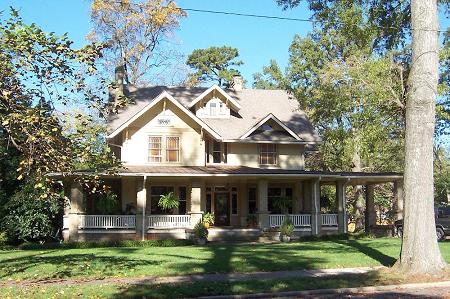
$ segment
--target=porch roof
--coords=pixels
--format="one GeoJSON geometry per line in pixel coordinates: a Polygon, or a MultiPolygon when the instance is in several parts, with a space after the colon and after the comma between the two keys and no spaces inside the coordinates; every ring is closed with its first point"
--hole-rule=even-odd
{"type": "Polygon", "coordinates": [[[355,184],[380,183],[397,181],[403,179],[403,174],[396,172],[378,172],[374,173],[362,172],[341,172],[319,171],[313,171],[288,169],[256,168],[241,166],[226,166],[222,165],[206,166],[134,166],[130,165],[125,167],[119,172],[119,176],[138,176],[161,177],[255,177],[280,178],[316,179],[326,182],[334,182],[338,180],[346,181],[350,184],[355,184]]]}

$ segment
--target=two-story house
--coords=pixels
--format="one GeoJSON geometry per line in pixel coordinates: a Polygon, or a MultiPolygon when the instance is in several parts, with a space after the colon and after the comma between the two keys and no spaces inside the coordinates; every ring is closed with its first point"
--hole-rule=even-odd
{"type": "Polygon", "coordinates": [[[242,79],[236,76],[233,89],[223,89],[215,85],[208,88],[169,87],[161,86],[142,88],[124,85],[122,90],[134,102],[109,119],[107,142],[124,164],[124,169],[114,176],[105,178],[119,197],[121,213],[117,215],[98,215],[95,206],[95,198],[89,197],[74,180],[70,188],[71,205],[65,218],[65,238],[71,241],[118,238],[140,239],[170,237],[184,238],[187,231],[200,221],[204,213],[213,213],[216,219],[210,236],[240,236],[257,235],[266,229],[279,227],[285,216],[274,203],[280,197],[289,198],[288,212],[299,234],[346,233],[347,227],[345,189],[347,185],[360,184],[371,186],[377,183],[396,182],[397,189],[401,192],[401,175],[393,173],[346,173],[305,171],[305,153],[322,141],[304,112],[299,109],[297,99],[283,90],[260,90],[243,88],[242,79]],[[321,185],[336,185],[336,210],[324,212],[320,204],[320,193],[321,185]],[[170,212],[162,210],[158,205],[159,197],[173,191],[179,201],[179,207],[170,212]]]}

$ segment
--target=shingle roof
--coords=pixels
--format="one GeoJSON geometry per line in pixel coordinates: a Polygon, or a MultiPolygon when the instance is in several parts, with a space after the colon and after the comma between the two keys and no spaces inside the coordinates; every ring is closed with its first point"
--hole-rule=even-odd
{"type": "MultiPolygon", "coordinates": [[[[274,115],[301,138],[305,142],[319,142],[320,138],[304,112],[298,109],[298,101],[283,90],[267,90],[245,89],[238,91],[228,89],[224,90],[239,103],[242,107],[237,114],[233,113],[230,119],[218,119],[206,118],[202,120],[225,139],[237,139],[244,134],[253,126],[270,113],[274,115]]],[[[187,87],[177,87],[155,86],[156,87],[140,88],[130,87],[126,92],[127,96],[131,98],[135,103],[130,104],[118,114],[111,117],[108,122],[108,132],[111,133],[130,118],[141,110],[146,106],[162,92],[166,91],[182,104],[185,107],[208,88],[198,87],[189,88],[187,87]]]]}

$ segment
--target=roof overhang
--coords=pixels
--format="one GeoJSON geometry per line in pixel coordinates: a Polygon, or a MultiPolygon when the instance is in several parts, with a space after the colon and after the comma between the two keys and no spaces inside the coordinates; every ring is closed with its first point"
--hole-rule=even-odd
{"type": "Polygon", "coordinates": [[[261,126],[269,120],[271,119],[274,121],[279,125],[286,131],[294,138],[298,141],[302,141],[302,139],[295,133],[282,122],[274,115],[270,112],[267,116],[262,119],[252,127],[243,135],[239,138],[241,139],[245,139],[255,131],[261,126]]]}
{"type": "Polygon", "coordinates": [[[141,110],[129,119],[119,127],[106,137],[109,139],[114,137],[121,132],[126,128],[149,110],[155,106],[160,102],[166,99],[168,100],[181,110],[203,129],[216,139],[220,140],[223,138],[210,127],[194,114],[175,99],[167,91],[163,91],[151,102],[141,110]]]}
{"type": "Polygon", "coordinates": [[[237,111],[241,109],[241,105],[221,88],[217,85],[212,86],[206,90],[191,102],[188,107],[191,108],[193,107],[199,102],[206,96],[210,93],[214,91],[214,90],[218,92],[228,100],[232,108],[237,111]]]}

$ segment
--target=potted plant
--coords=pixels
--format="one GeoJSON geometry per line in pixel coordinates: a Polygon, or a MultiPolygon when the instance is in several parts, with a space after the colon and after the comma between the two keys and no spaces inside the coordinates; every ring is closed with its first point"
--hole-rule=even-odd
{"type": "Polygon", "coordinates": [[[207,229],[212,226],[214,225],[214,214],[208,212],[203,215],[203,223],[207,229]]]}
{"type": "Polygon", "coordinates": [[[205,245],[207,241],[208,234],[208,230],[202,221],[199,221],[194,227],[193,232],[195,239],[198,245],[205,245]]]}
{"type": "Polygon", "coordinates": [[[179,199],[175,196],[173,192],[169,192],[169,193],[164,195],[160,195],[160,198],[158,202],[158,206],[162,209],[166,211],[169,211],[179,207],[179,199]]]}
{"type": "Polygon", "coordinates": [[[250,228],[256,228],[257,226],[257,216],[254,214],[248,214],[247,217],[246,222],[247,220],[247,227],[250,228]]]}
{"type": "Polygon", "coordinates": [[[294,226],[288,215],[286,215],[280,228],[280,240],[284,242],[289,242],[293,233],[295,227],[294,226]]]}

